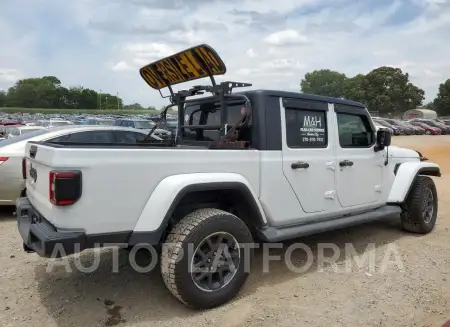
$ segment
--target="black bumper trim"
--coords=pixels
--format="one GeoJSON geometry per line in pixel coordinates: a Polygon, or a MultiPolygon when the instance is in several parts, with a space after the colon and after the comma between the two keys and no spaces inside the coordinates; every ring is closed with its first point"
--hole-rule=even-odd
{"type": "Polygon", "coordinates": [[[161,233],[159,230],[152,232],[147,232],[143,233],[128,231],[86,235],[84,232],[60,232],[34,208],[26,196],[16,200],[16,213],[19,232],[23,240],[23,247],[26,252],[34,252],[43,257],[53,258],[62,257],[80,252],[86,249],[98,247],[113,246],[125,247],[139,243],[145,243],[151,245],[158,245],[160,240],[161,233]]]}
{"type": "Polygon", "coordinates": [[[86,235],[81,232],[58,232],[53,225],[52,225],[35,210],[27,198],[19,198],[16,202],[16,213],[19,232],[23,240],[24,248],[28,252],[32,251],[43,257],[59,257],[81,251],[86,248],[86,235]]]}

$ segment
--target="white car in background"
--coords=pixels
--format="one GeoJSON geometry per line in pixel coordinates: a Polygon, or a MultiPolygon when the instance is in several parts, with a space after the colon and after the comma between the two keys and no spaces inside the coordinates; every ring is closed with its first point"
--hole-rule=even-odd
{"type": "Polygon", "coordinates": [[[16,126],[15,128],[11,129],[9,134],[8,134],[6,138],[11,138],[19,136],[25,134],[30,133],[35,131],[44,129],[44,127],[42,126],[16,126]]]}
{"type": "MultiPolygon", "coordinates": [[[[148,135],[148,131],[145,131],[131,128],[114,126],[88,126],[72,125],[50,128],[52,129],[44,128],[0,141],[0,206],[5,205],[14,205],[16,200],[20,195],[24,187],[24,182],[22,172],[22,160],[25,154],[26,145],[28,141],[63,142],[76,143],[93,143],[116,144],[135,144],[137,140],[142,140],[148,135]]],[[[156,136],[152,136],[152,139],[163,140],[156,136]]]]}
{"type": "Polygon", "coordinates": [[[60,126],[74,125],[74,123],[70,121],[66,120],[51,118],[53,119],[47,120],[39,120],[36,122],[36,126],[41,126],[47,128],[59,127],[60,126]]]}

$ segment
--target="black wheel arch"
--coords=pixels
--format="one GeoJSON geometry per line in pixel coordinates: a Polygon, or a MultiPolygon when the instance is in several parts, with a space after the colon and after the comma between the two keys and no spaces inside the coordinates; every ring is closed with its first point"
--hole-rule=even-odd
{"type": "MultiPolygon", "coordinates": [[[[406,192],[405,197],[401,203],[387,203],[390,204],[404,204],[409,195],[416,181],[419,176],[426,176],[441,177],[441,172],[439,167],[421,167],[417,172],[415,176],[409,186],[408,189],[407,194],[406,192]]],[[[395,175],[402,164],[397,164],[394,170],[395,175]]]]}
{"type": "MultiPolygon", "coordinates": [[[[233,195],[235,200],[237,194],[239,199],[239,206],[246,211],[246,217],[239,217],[248,225],[254,229],[264,228],[266,223],[254,196],[246,184],[236,181],[218,182],[199,183],[188,185],[181,189],[175,197],[166,214],[160,226],[157,230],[150,232],[133,232],[130,237],[129,244],[133,245],[144,242],[156,245],[160,243],[166,236],[169,230],[178,220],[174,220],[174,216],[177,212],[180,206],[189,196],[197,194],[204,194],[213,195],[220,192],[227,194],[233,195]]],[[[197,206],[197,202],[191,200],[191,207],[202,208],[201,206],[197,206]]],[[[180,214],[178,214],[179,218],[189,213],[189,210],[180,214]]]]}

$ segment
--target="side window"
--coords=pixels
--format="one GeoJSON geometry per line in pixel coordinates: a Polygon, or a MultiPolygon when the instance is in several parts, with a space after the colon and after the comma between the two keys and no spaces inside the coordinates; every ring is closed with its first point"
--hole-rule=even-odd
{"type": "Polygon", "coordinates": [[[113,137],[110,131],[89,131],[87,132],[82,132],[70,134],[65,140],[66,142],[81,143],[114,143],[113,137]]]}
{"type": "Polygon", "coordinates": [[[118,143],[127,144],[135,144],[137,140],[143,140],[146,136],[146,134],[136,132],[124,131],[114,131],[114,134],[118,143]]]}
{"type": "Polygon", "coordinates": [[[337,117],[339,134],[339,141],[341,147],[370,147],[374,142],[374,134],[371,127],[369,122],[366,116],[350,114],[342,113],[337,113],[337,117]]]}
{"type": "Polygon", "coordinates": [[[326,113],[325,111],[285,108],[286,126],[286,139],[288,147],[293,148],[321,148],[327,146],[327,139],[328,133],[327,128],[326,113]]]}
{"type": "Polygon", "coordinates": [[[69,134],[65,135],[64,135],[50,139],[49,139],[44,142],[62,142],[66,141],[67,137],[68,139],[69,134]]]}

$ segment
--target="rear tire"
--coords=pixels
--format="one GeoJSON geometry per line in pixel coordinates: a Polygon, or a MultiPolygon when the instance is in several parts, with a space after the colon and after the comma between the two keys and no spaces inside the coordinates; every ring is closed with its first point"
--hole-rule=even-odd
{"type": "Polygon", "coordinates": [[[425,134],[427,135],[431,135],[431,131],[427,130],[426,130],[425,134]]]}
{"type": "Polygon", "coordinates": [[[168,236],[163,247],[161,258],[161,272],[165,284],[173,296],[185,304],[195,309],[207,309],[219,306],[233,299],[244,284],[249,274],[248,269],[253,252],[245,250],[243,244],[253,243],[251,232],[244,222],[234,215],[218,209],[207,208],[197,210],[189,214],[176,224],[168,236]]]}
{"type": "Polygon", "coordinates": [[[438,200],[437,191],[433,180],[427,176],[417,176],[417,177],[405,202],[404,206],[404,210],[401,215],[401,220],[403,229],[409,232],[423,234],[431,233],[436,223],[438,208],[438,200]]]}

